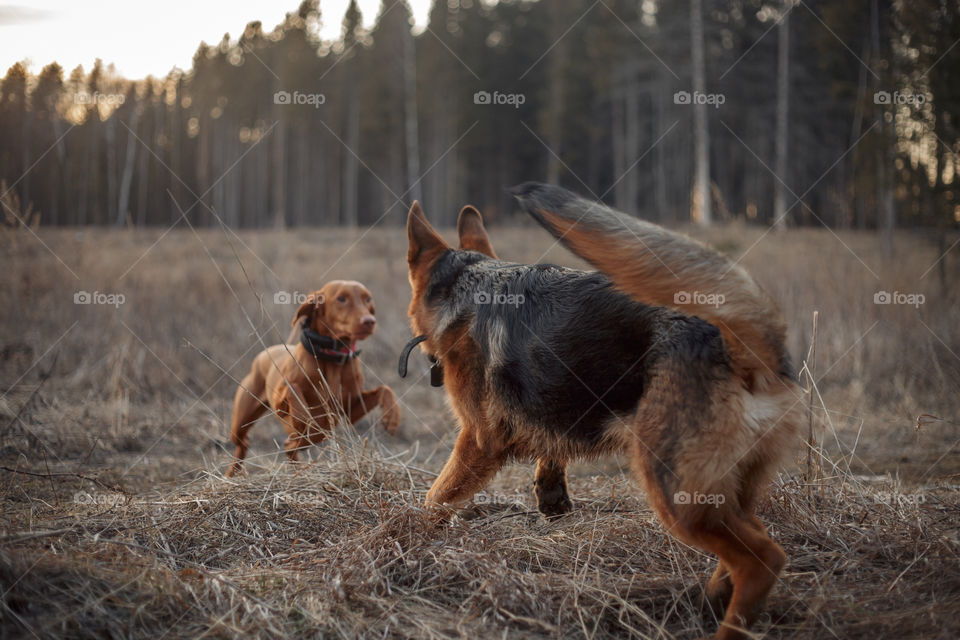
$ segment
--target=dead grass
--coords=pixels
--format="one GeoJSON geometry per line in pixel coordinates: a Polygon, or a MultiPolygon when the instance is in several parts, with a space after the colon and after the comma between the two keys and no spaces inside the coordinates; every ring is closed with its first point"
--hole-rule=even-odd
{"type": "MultiPolygon", "coordinates": [[[[437,525],[418,505],[453,442],[442,393],[415,379],[427,370],[420,360],[407,382],[396,377],[396,354],[407,338],[403,232],[399,230],[263,232],[228,238],[219,230],[127,231],[39,230],[43,245],[26,230],[0,232],[6,267],[0,275],[0,468],[0,537],[0,637],[438,637],[698,637],[716,628],[700,609],[701,588],[713,559],[666,536],[617,460],[576,466],[571,481],[575,512],[551,524],[536,515],[529,466],[505,469],[466,514],[447,526],[437,525]],[[260,345],[285,339],[294,305],[273,304],[274,291],[309,291],[335,276],[363,280],[376,295],[380,330],[363,348],[368,379],[393,385],[406,409],[400,437],[393,440],[366,422],[311,451],[312,462],[291,470],[276,457],[283,429],[266,421],[255,430],[249,479],[225,480],[224,442],[234,384],[260,345]],[[120,307],[72,304],[75,291],[123,293],[120,307]]],[[[791,323],[791,348],[799,362],[808,351],[812,310],[820,312],[815,364],[818,480],[804,481],[801,468],[787,470],[760,514],[791,559],[757,632],[765,637],[836,638],[953,638],[960,634],[960,510],[957,394],[960,346],[956,255],[948,256],[943,282],[936,269],[921,277],[938,256],[930,243],[903,234],[895,262],[880,261],[874,237],[811,230],[764,237],[743,260],[781,304],[791,323]],[[921,308],[871,304],[877,290],[925,293],[921,308]],[[915,429],[921,412],[939,417],[915,429]]],[[[535,229],[492,231],[499,254],[520,261],[577,263],[535,229]]],[[[760,230],[733,227],[719,231],[709,239],[730,255],[741,255],[760,237],[760,230]]]]}
{"type": "MultiPolygon", "coordinates": [[[[482,503],[448,526],[438,525],[418,505],[432,476],[344,431],[312,464],[295,471],[282,466],[234,483],[213,472],[172,489],[126,496],[80,480],[48,486],[44,478],[8,474],[5,500],[16,528],[4,536],[0,572],[5,588],[3,629],[13,635],[28,630],[40,637],[154,637],[161,628],[171,636],[344,637],[694,637],[711,631],[716,624],[701,612],[700,591],[713,559],[668,537],[626,477],[575,478],[571,488],[579,501],[574,514],[549,524],[535,512],[526,473],[512,467],[477,501],[482,503]]],[[[818,486],[803,486],[791,479],[782,479],[761,514],[792,560],[756,632],[764,636],[808,638],[955,637],[960,631],[960,571],[956,489],[928,489],[919,506],[890,486],[870,488],[849,478],[829,478],[818,486]],[[877,489],[893,493],[891,500],[877,499],[877,489]]]]}

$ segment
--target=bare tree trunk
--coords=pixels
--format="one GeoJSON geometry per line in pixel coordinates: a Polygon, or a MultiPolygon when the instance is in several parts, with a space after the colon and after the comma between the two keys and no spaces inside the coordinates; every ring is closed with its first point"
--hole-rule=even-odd
{"type": "MultiPolygon", "coordinates": [[[[664,140],[655,145],[656,163],[656,179],[655,192],[657,212],[657,221],[666,220],[668,215],[666,157],[664,140]]],[[[653,99],[656,111],[656,124],[654,140],[659,140],[666,130],[665,126],[663,94],[667,96],[666,83],[661,74],[660,86],[664,90],[654,94],[653,99]]]]}
{"type": "MultiPolygon", "coordinates": [[[[709,186],[710,166],[707,104],[702,100],[694,106],[695,174],[693,204],[691,213],[693,221],[702,226],[710,226],[712,219],[710,193],[709,186]]],[[[690,0],[693,79],[694,94],[705,94],[705,68],[704,31],[702,13],[702,0],[690,0]]]]}
{"type": "MultiPolygon", "coordinates": [[[[839,184],[843,185],[850,199],[845,199],[844,205],[846,209],[840,224],[841,228],[848,229],[853,227],[855,223],[862,226],[861,216],[858,212],[862,209],[858,192],[855,188],[858,172],[856,163],[851,158],[841,163],[839,184]]],[[[859,75],[856,95],[854,105],[854,115],[851,125],[851,130],[848,147],[852,147],[860,136],[863,117],[863,109],[867,86],[866,69],[865,65],[859,65],[859,75]]],[[[861,59],[867,59],[869,55],[869,38],[865,38],[861,59]]]]}
{"type": "MultiPolygon", "coordinates": [[[[165,119],[167,132],[171,140],[170,154],[170,165],[175,176],[183,176],[182,160],[183,136],[183,114],[180,108],[176,107],[169,109],[169,117],[165,119]]],[[[170,211],[170,215],[162,222],[167,223],[175,219],[173,215],[175,208],[170,198],[166,197],[160,207],[157,207],[159,213],[164,210],[170,211]]],[[[183,202],[184,185],[177,179],[169,183],[177,202],[183,202]]],[[[176,88],[176,105],[181,105],[183,79],[178,78],[176,88]]],[[[154,162],[154,177],[158,177],[159,163],[154,162]]],[[[160,180],[155,181],[159,187],[160,180]]],[[[158,217],[158,222],[162,219],[158,217]]]]}
{"type": "MultiPolygon", "coordinates": [[[[148,169],[149,154],[145,153],[139,153],[137,163],[137,193],[136,214],[134,218],[135,225],[144,226],[148,223],[149,218],[147,213],[148,205],[148,188],[150,185],[148,169]]],[[[157,117],[156,108],[154,107],[154,116],[152,120],[152,125],[146,133],[149,137],[145,139],[154,139],[154,130],[158,125],[162,127],[162,120],[157,117]]],[[[169,200],[169,196],[165,199],[169,200]]]]}
{"type": "Polygon", "coordinates": [[[789,67],[789,15],[791,0],[784,0],[781,10],[783,14],[778,30],[778,66],[776,107],[775,172],[777,178],[774,182],[774,228],[778,231],[784,231],[787,226],[786,187],[783,183],[787,180],[788,123],[789,67]]]}
{"type": "Polygon", "coordinates": [[[272,145],[272,167],[271,203],[273,226],[277,229],[283,229],[285,225],[286,193],[286,173],[285,152],[286,124],[281,116],[271,135],[273,136],[272,145]]]}
{"type": "MultiPolygon", "coordinates": [[[[310,202],[312,224],[338,225],[341,221],[340,216],[344,185],[343,176],[344,168],[339,160],[341,151],[340,144],[323,155],[325,165],[329,169],[325,172],[327,176],[328,194],[323,194],[322,185],[320,189],[314,189],[315,197],[310,202]],[[328,204],[326,211],[317,211],[317,204],[326,200],[328,204]]],[[[318,131],[310,139],[314,139],[321,135],[318,131]]]]}
{"type": "Polygon", "coordinates": [[[116,149],[116,114],[112,114],[106,123],[107,155],[107,205],[106,218],[103,223],[110,219],[117,220],[117,215],[115,209],[117,198],[116,172],[117,168],[116,149]]]}
{"type": "MultiPolygon", "coordinates": [[[[449,138],[449,121],[453,116],[453,110],[448,108],[448,102],[447,98],[442,98],[443,102],[437,106],[437,115],[425,123],[428,133],[425,139],[425,144],[429,152],[429,158],[439,158],[443,153],[445,143],[453,142],[449,138]]],[[[451,172],[453,157],[447,157],[444,162],[438,163],[425,179],[427,181],[426,188],[428,206],[436,210],[446,210],[447,189],[451,172]]]]}
{"type": "Polygon", "coordinates": [[[346,77],[347,90],[344,119],[346,149],[341,150],[344,160],[343,167],[343,183],[341,224],[350,227],[356,227],[358,218],[357,204],[358,174],[358,161],[355,155],[359,138],[359,113],[352,78],[346,77]]]}
{"type": "MultiPolygon", "coordinates": [[[[90,196],[90,180],[80,180],[80,194],[75,224],[84,225],[87,223],[87,213],[88,203],[90,196]]],[[[86,166],[96,166],[96,156],[93,141],[95,137],[89,130],[89,124],[84,124],[85,130],[84,142],[87,143],[86,148],[86,166]]]]}
{"type": "Polygon", "coordinates": [[[420,185],[419,136],[416,83],[416,56],[415,41],[409,28],[405,26],[403,41],[403,60],[405,105],[404,113],[405,119],[405,137],[407,176],[407,185],[410,199],[422,201],[422,190],[420,185]]]}
{"type": "MultiPolygon", "coordinates": [[[[211,192],[211,209],[218,215],[224,210],[224,189],[225,171],[227,164],[225,156],[225,145],[224,136],[226,127],[224,123],[224,116],[211,121],[213,140],[212,150],[214,185],[211,192]]],[[[201,205],[194,210],[210,225],[216,224],[215,218],[206,207],[201,205]]]]}
{"type": "Polygon", "coordinates": [[[551,53],[547,77],[549,100],[545,116],[544,128],[546,140],[553,152],[547,154],[547,182],[553,184],[559,183],[562,166],[561,159],[563,155],[563,129],[564,97],[566,93],[570,40],[562,36],[569,27],[572,19],[571,8],[575,3],[556,3],[550,12],[551,22],[549,29],[551,40],[557,44],[551,53]]]}
{"type": "MultiPolygon", "coordinates": [[[[297,159],[297,180],[295,184],[296,203],[295,208],[296,213],[295,218],[296,226],[304,226],[309,223],[308,219],[307,204],[310,200],[308,196],[312,184],[310,178],[311,159],[307,149],[308,133],[307,126],[301,122],[297,127],[296,155],[297,159]]],[[[324,153],[320,152],[317,156],[317,162],[321,165],[317,175],[325,175],[324,153]]],[[[319,207],[322,201],[318,198],[316,202],[319,207]]]]}
{"type": "Polygon", "coordinates": [[[625,184],[626,212],[633,213],[637,210],[639,190],[638,167],[634,165],[639,155],[640,124],[639,107],[639,88],[635,73],[630,72],[626,86],[625,123],[625,151],[626,175],[622,178],[625,184]]]}
{"type": "MultiPolygon", "coordinates": [[[[66,151],[62,136],[63,132],[62,120],[55,115],[51,118],[55,136],[58,141],[56,147],[58,167],[59,185],[62,194],[68,194],[70,191],[69,176],[66,166],[66,151]]],[[[61,224],[60,207],[60,198],[58,197],[53,201],[56,202],[52,215],[51,223],[55,225],[61,224]]]]}
{"type": "Polygon", "coordinates": [[[554,185],[559,182],[562,165],[560,158],[562,151],[562,111],[561,106],[563,102],[565,72],[554,73],[550,83],[550,104],[547,119],[547,134],[553,153],[548,153],[547,160],[547,182],[554,185]]]}
{"type": "MultiPolygon", "coordinates": [[[[625,122],[624,104],[625,100],[624,89],[618,81],[612,95],[611,141],[612,141],[614,179],[620,178],[626,170],[626,157],[624,141],[625,122]]],[[[616,209],[624,210],[627,201],[626,194],[626,185],[620,180],[614,185],[614,197],[616,209]]]]}
{"type": "Polygon", "coordinates": [[[132,114],[129,125],[129,130],[123,172],[121,180],[117,214],[115,221],[117,226],[123,226],[129,207],[131,186],[138,142],[134,133],[137,128],[139,111],[135,104],[132,110],[132,114]]]}
{"type": "MultiPolygon", "coordinates": [[[[199,146],[196,163],[197,193],[198,196],[208,190],[210,186],[211,163],[212,121],[208,115],[203,115],[201,120],[199,136],[199,146]]],[[[182,202],[178,201],[181,207],[185,206],[182,202]]],[[[176,206],[173,206],[174,214],[176,214],[176,206]]]]}
{"type": "MultiPolygon", "coordinates": [[[[882,114],[880,121],[881,134],[880,132],[881,144],[878,152],[876,177],[877,181],[877,201],[880,218],[877,222],[877,227],[881,237],[881,249],[884,256],[889,257],[893,255],[893,232],[895,224],[895,212],[892,187],[892,180],[888,178],[893,162],[892,145],[894,132],[892,125],[888,124],[882,114]]],[[[879,61],[880,57],[879,32],[879,11],[876,0],[871,0],[871,32],[873,51],[873,61],[879,61]]]]}

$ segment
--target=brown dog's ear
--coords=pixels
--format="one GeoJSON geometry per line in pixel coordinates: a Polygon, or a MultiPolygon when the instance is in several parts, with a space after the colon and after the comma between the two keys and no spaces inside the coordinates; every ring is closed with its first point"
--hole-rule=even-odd
{"type": "Polygon", "coordinates": [[[307,317],[309,322],[315,314],[318,310],[323,315],[324,307],[324,299],[322,294],[315,295],[313,293],[305,302],[300,305],[290,325],[295,327],[303,317],[307,317]]]}
{"type": "Polygon", "coordinates": [[[408,214],[407,229],[409,243],[408,258],[408,264],[414,264],[422,254],[441,249],[448,249],[449,247],[443,239],[430,224],[420,206],[419,202],[414,201],[408,214]]]}
{"type": "Polygon", "coordinates": [[[475,251],[496,259],[497,257],[484,227],[481,214],[474,206],[467,205],[460,211],[458,222],[459,248],[463,250],[475,251]]]}

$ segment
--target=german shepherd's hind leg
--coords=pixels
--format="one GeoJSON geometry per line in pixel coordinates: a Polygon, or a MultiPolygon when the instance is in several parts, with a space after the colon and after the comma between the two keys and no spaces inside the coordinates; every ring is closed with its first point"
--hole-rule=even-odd
{"type": "Polygon", "coordinates": [[[269,408],[264,397],[265,382],[257,371],[251,371],[241,382],[236,392],[232,417],[230,438],[235,446],[235,460],[227,472],[226,477],[232,477],[243,473],[243,461],[246,456],[249,446],[248,432],[256,422],[269,408]]]}
{"type": "Polygon", "coordinates": [[[459,434],[452,453],[441,472],[427,493],[425,505],[429,507],[448,507],[454,509],[461,507],[477,492],[481,490],[505,463],[505,457],[502,453],[492,454],[481,449],[473,430],[465,427],[459,434]]]}
{"type": "Polygon", "coordinates": [[[569,496],[566,478],[566,461],[559,461],[541,458],[537,464],[535,476],[534,490],[537,500],[537,508],[546,518],[551,519],[564,515],[572,510],[572,502],[569,496]]]}
{"type": "MultiPolygon", "coordinates": [[[[744,516],[761,534],[766,535],[766,528],[759,519],[753,514],[758,492],[764,483],[765,477],[765,470],[763,464],[754,464],[741,474],[741,489],[738,499],[744,516]]],[[[733,584],[731,580],[730,570],[722,560],[718,560],[718,565],[705,587],[705,595],[706,603],[716,617],[721,618],[733,595],[733,584]]]]}
{"type": "Polygon", "coordinates": [[[691,529],[689,536],[693,543],[716,554],[730,570],[730,579],[733,585],[733,594],[721,626],[714,638],[725,640],[739,639],[748,637],[744,630],[752,625],[761,612],[767,596],[776,583],[779,575],[786,563],[786,556],[782,549],[765,534],[755,528],[749,520],[729,513],[720,522],[700,523],[691,529]]]}
{"type": "MultiPolygon", "coordinates": [[[[723,561],[718,559],[717,567],[705,587],[705,598],[706,604],[716,618],[722,619],[723,613],[730,603],[734,589],[730,570],[723,561]]],[[[744,516],[757,530],[766,536],[766,528],[756,516],[745,511],[744,516]]]]}
{"type": "MultiPolygon", "coordinates": [[[[718,567],[708,583],[706,593],[708,601],[718,611],[726,604],[726,612],[714,639],[719,640],[741,640],[749,637],[746,631],[760,614],[766,598],[775,585],[786,562],[786,554],[767,534],[754,516],[743,511],[736,495],[724,495],[726,499],[712,504],[699,504],[684,497],[694,494],[690,481],[673,460],[664,456],[665,451],[643,452],[634,450],[632,458],[646,486],[649,501],[669,531],[684,542],[715,554],[719,559],[718,567]],[[656,473],[665,463],[677,471],[677,476],[667,481],[656,473]],[[685,488],[675,492],[676,486],[685,488]]],[[[715,495],[706,486],[700,495],[715,495]]]]}

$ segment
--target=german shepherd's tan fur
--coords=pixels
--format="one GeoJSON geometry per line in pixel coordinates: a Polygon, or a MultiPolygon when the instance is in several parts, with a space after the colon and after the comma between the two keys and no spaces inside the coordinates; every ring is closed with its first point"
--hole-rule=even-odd
{"type": "Polygon", "coordinates": [[[786,326],[775,304],[744,270],[692,239],[624,215],[555,187],[530,183],[514,190],[522,207],[572,251],[599,269],[599,274],[545,265],[521,265],[498,261],[477,210],[466,206],[459,216],[459,249],[450,248],[430,225],[417,202],[408,215],[411,322],[414,333],[428,336],[420,347],[443,364],[444,384],[461,427],[454,451],[426,497],[427,505],[458,507],[467,503],[509,459],[537,460],[535,490],[540,511],[550,518],[571,510],[564,471],[569,460],[624,451],[664,526],[679,539],[717,555],[720,562],[706,586],[707,601],[716,613],[727,609],[715,638],[742,638],[759,613],[787,560],[753,512],[784,454],[791,451],[801,409],[784,342],[786,326]],[[723,294],[721,304],[675,305],[678,291],[723,294]]]}

